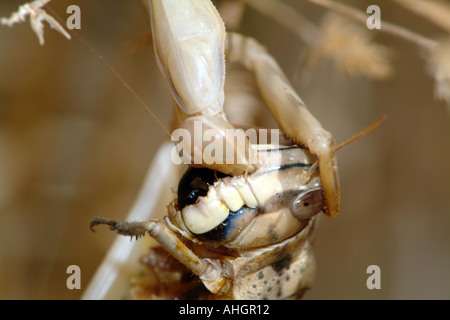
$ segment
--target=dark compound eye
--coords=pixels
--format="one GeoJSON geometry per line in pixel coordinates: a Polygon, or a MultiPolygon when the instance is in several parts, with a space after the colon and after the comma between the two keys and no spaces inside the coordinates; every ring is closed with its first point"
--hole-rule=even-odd
{"type": "Polygon", "coordinates": [[[190,167],[188,169],[180,180],[178,188],[178,198],[179,210],[181,210],[186,206],[191,205],[196,203],[198,198],[202,196],[206,196],[208,191],[208,187],[213,184],[217,180],[216,177],[221,178],[228,176],[217,171],[212,170],[204,168],[196,168],[190,167]]]}
{"type": "Polygon", "coordinates": [[[323,195],[323,191],[320,187],[316,189],[312,189],[302,193],[293,201],[291,206],[291,210],[294,216],[298,219],[308,219],[319,213],[319,212],[323,210],[324,202],[323,195]]]}

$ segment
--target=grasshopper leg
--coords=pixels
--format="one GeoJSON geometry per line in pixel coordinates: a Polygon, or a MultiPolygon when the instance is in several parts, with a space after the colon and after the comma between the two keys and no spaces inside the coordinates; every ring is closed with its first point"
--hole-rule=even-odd
{"type": "Polygon", "coordinates": [[[228,33],[226,55],[228,60],[240,63],[250,70],[254,72],[259,89],[270,110],[283,132],[295,143],[305,146],[319,158],[319,166],[325,199],[325,213],[330,216],[336,216],[340,209],[340,191],[334,142],[331,133],[325,130],[320,123],[310,112],[292,87],[287,78],[273,57],[269,55],[264,47],[255,40],[235,33],[228,33]]]}

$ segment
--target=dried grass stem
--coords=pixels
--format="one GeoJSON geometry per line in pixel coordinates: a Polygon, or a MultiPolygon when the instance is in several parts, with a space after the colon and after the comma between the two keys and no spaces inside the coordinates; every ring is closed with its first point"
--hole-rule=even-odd
{"type": "MultiPolygon", "coordinates": [[[[431,53],[437,46],[437,41],[431,39],[407,29],[387,21],[383,21],[380,31],[400,38],[410,42],[431,53]]],[[[335,1],[325,0],[306,0],[315,4],[323,7],[345,16],[354,20],[366,23],[368,17],[366,13],[354,8],[350,7],[346,5],[335,1]]]]}

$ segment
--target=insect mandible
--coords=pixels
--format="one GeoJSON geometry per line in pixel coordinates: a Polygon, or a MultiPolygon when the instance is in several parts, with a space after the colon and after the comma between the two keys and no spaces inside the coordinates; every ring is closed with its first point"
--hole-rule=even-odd
{"type": "MultiPolygon", "coordinates": [[[[236,127],[228,121],[223,109],[225,72],[225,60],[239,63],[254,73],[260,92],[282,131],[290,139],[278,145],[257,145],[257,163],[252,163],[245,152],[234,148],[236,163],[209,163],[202,161],[201,168],[190,168],[180,182],[177,199],[171,203],[165,221],[121,222],[95,216],[91,223],[91,228],[100,224],[108,225],[120,234],[138,237],[147,233],[175,258],[189,268],[213,294],[233,299],[279,299],[299,297],[312,285],[315,273],[315,260],[310,245],[318,213],[323,212],[332,217],[338,215],[340,196],[334,143],[331,135],[307,109],[276,62],[256,40],[234,33],[225,33],[225,27],[218,12],[209,0],[150,0],[153,41],[159,65],[168,85],[172,100],[177,107],[176,113],[180,126],[195,135],[194,124],[200,122],[204,131],[212,129],[215,139],[223,139],[223,145],[231,144],[224,132],[236,127]]],[[[203,161],[203,147],[192,151],[188,158],[193,159],[199,156],[203,161]]]]}

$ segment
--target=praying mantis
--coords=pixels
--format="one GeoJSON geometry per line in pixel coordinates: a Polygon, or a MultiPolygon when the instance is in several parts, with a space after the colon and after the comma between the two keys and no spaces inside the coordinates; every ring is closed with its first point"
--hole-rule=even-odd
{"type": "MultiPolygon", "coordinates": [[[[212,293],[227,297],[253,299],[266,297],[267,286],[262,286],[263,292],[255,293],[252,288],[255,281],[270,278],[272,272],[288,269],[296,263],[301,265],[306,271],[299,272],[298,280],[295,285],[280,288],[272,298],[283,298],[296,297],[310,286],[314,275],[314,264],[309,240],[314,229],[317,214],[323,211],[330,216],[336,216],[339,211],[340,193],[334,142],[331,135],[309,111],[294,90],[279,66],[262,45],[254,40],[235,33],[226,34],[219,15],[210,1],[151,1],[153,39],[160,67],[165,78],[173,101],[177,108],[179,126],[195,134],[191,129],[196,120],[213,131],[216,139],[225,139],[224,144],[229,144],[222,132],[236,127],[228,121],[223,109],[225,69],[225,60],[242,64],[254,73],[261,93],[282,131],[290,139],[282,147],[270,148],[257,154],[278,152],[282,162],[276,167],[266,164],[263,155],[257,164],[250,164],[244,153],[239,164],[209,164],[202,162],[200,166],[227,174],[207,187],[220,196],[208,195],[187,207],[185,212],[174,204],[165,222],[152,221],[139,224],[140,231],[130,230],[130,224],[123,224],[96,217],[91,225],[106,224],[124,234],[138,236],[148,232],[169,252],[197,275],[212,293]],[[203,236],[225,222],[231,225],[230,214],[238,212],[244,205],[249,208],[244,210],[243,223],[235,226],[234,236],[238,238],[243,229],[248,231],[248,239],[232,238],[225,246],[223,239],[211,241],[203,236]],[[201,257],[191,246],[200,246],[215,251],[222,245],[236,253],[237,259],[201,257]],[[290,218],[274,232],[274,224],[282,215],[290,218]],[[276,193],[291,197],[276,204],[273,197],[276,193]],[[274,188],[269,195],[263,195],[264,189],[276,183],[280,189],[274,188]],[[288,168],[286,177],[279,179],[280,168],[288,168]],[[262,265],[261,257],[269,258],[270,265],[262,265]],[[256,267],[248,268],[255,260],[259,261],[256,267]],[[186,27],[186,21],[192,24],[192,29],[186,27]],[[287,250],[289,254],[279,255],[283,250],[287,250]],[[256,241],[264,234],[267,239],[256,241]],[[253,177],[262,179],[252,183],[253,177]],[[285,233],[286,226],[291,226],[290,230],[285,233]],[[242,190],[234,186],[243,185],[242,190]],[[257,191],[258,185],[265,187],[257,191]]],[[[235,151],[239,160],[239,150],[235,151]]]]}
{"type": "Polygon", "coordinates": [[[314,261],[308,240],[314,228],[316,215],[322,211],[333,217],[339,213],[339,187],[334,142],[331,136],[312,115],[290,85],[277,63],[256,40],[232,33],[227,35],[220,16],[210,1],[150,1],[154,47],[160,68],[166,80],[173,102],[182,110],[180,118],[185,118],[180,126],[195,135],[194,126],[195,120],[211,130],[216,139],[226,139],[222,133],[232,127],[223,111],[225,66],[225,56],[230,61],[238,62],[254,72],[261,92],[282,130],[291,140],[308,148],[319,160],[320,180],[312,178],[317,169],[307,172],[314,162],[302,151],[295,155],[290,153],[299,149],[287,147],[288,154],[279,146],[271,147],[269,153],[280,152],[282,160],[277,167],[266,166],[264,160],[256,167],[243,160],[241,165],[201,163],[202,167],[234,176],[228,179],[222,178],[215,182],[207,182],[207,194],[181,205],[183,198],[180,193],[192,187],[187,198],[200,191],[193,183],[197,179],[208,179],[196,173],[181,180],[188,180],[185,185],[180,181],[178,202],[171,204],[165,223],[155,220],[137,223],[122,223],[99,217],[93,219],[91,227],[104,223],[120,234],[138,237],[148,233],[173,256],[195,273],[213,294],[240,299],[275,298],[281,299],[300,296],[312,282],[314,271],[314,261]],[[222,248],[235,251],[236,257],[229,257],[229,253],[221,253],[222,248]],[[201,250],[195,248],[194,244],[201,245],[201,250]]]}

